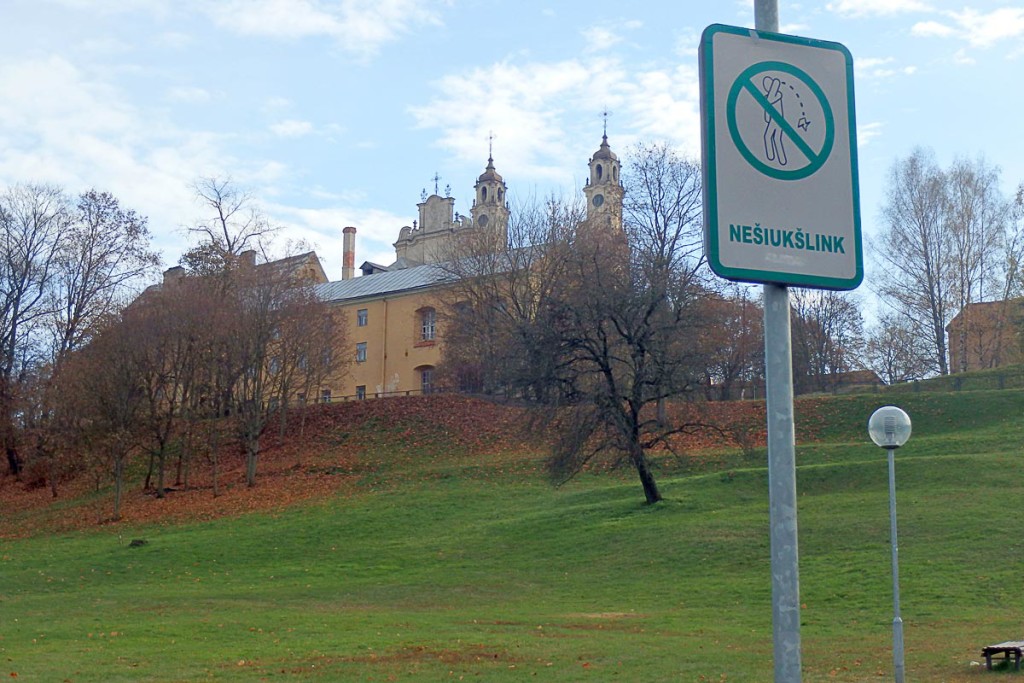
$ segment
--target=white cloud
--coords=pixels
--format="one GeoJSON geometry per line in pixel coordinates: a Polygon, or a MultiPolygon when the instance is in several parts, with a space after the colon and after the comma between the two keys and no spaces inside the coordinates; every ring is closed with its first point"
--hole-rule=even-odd
{"type": "Polygon", "coordinates": [[[962,48],[954,52],[953,59],[954,63],[962,65],[969,66],[976,64],[976,60],[967,53],[966,49],[962,48]]]}
{"type": "Polygon", "coordinates": [[[857,145],[858,149],[867,146],[874,139],[881,136],[884,124],[880,122],[870,122],[872,123],[858,124],[857,129],[857,145]]]}
{"type": "Polygon", "coordinates": [[[292,138],[301,137],[310,133],[313,131],[313,124],[307,121],[290,119],[284,120],[270,126],[270,130],[275,134],[281,137],[292,138]]]}
{"type": "Polygon", "coordinates": [[[273,174],[265,163],[246,164],[228,153],[225,138],[208,132],[181,130],[165,119],[161,109],[144,109],[129,103],[126,93],[110,85],[93,79],[65,59],[54,57],[40,60],[8,61],[0,65],[0,116],[6,130],[18,133],[0,137],[0,186],[21,182],[48,182],[60,185],[73,195],[92,187],[112,192],[123,204],[149,217],[155,247],[165,253],[166,260],[175,261],[185,242],[178,228],[193,222],[196,216],[190,185],[198,175],[225,175],[229,169],[238,177],[269,178],[273,174]]]}
{"type": "Polygon", "coordinates": [[[292,102],[286,98],[277,96],[279,97],[270,97],[263,105],[263,111],[280,111],[292,108],[292,102]]]}
{"type": "Polygon", "coordinates": [[[987,13],[983,13],[971,8],[966,8],[959,12],[952,11],[942,13],[949,19],[949,23],[934,21],[926,21],[915,24],[911,30],[913,35],[924,37],[953,38],[963,41],[976,48],[988,48],[1003,41],[1024,38],[1024,7],[1002,7],[987,13]]]}
{"type": "Polygon", "coordinates": [[[166,48],[178,50],[188,47],[193,43],[193,37],[185,33],[173,31],[169,31],[161,34],[156,37],[154,43],[166,48]]]}
{"type": "Polygon", "coordinates": [[[631,74],[615,59],[599,58],[587,61],[573,60],[551,63],[514,64],[505,62],[446,77],[434,85],[437,96],[428,104],[411,110],[420,127],[440,130],[438,145],[452,152],[460,161],[481,163],[485,157],[488,131],[493,130],[497,136],[494,145],[496,164],[507,179],[518,178],[520,187],[532,181],[556,183],[565,188],[585,173],[587,159],[599,145],[601,127],[600,113],[606,108],[612,112],[608,128],[613,147],[621,154],[636,140],[665,140],[696,156],[699,151],[699,93],[697,69],[689,64],[672,68],[652,68],[631,74]],[[616,125],[619,120],[631,124],[628,130],[616,125]],[[568,118],[565,112],[577,112],[576,118],[568,118]],[[580,118],[578,112],[592,113],[580,118]]]}
{"type": "Polygon", "coordinates": [[[368,261],[385,264],[391,264],[395,258],[393,242],[401,227],[410,224],[414,216],[401,216],[382,210],[338,207],[316,209],[270,204],[265,208],[275,222],[287,226],[288,238],[304,240],[315,248],[330,279],[340,279],[342,262],[343,236],[342,229],[347,226],[357,227],[356,244],[356,264],[368,261]]]}
{"type": "Polygon", "coordinates": [[[779,28],[779,33],[794,35],[799,35],[809,30],[809,25],[802,23],[790,23],[788,24],[781,24],[779,28]]]}
{"type": "Polygon", "coordinates": [[[582,34],[586,42],[585,51],[590,52],[595,52],[607,49],[612,46],[622,41],[621,37],[606,27],[593,26],[583,30],[582,34]]]}
{"type": "Polygon", "coordinates": [[[212,99],[211,94],[203,88],[186,86],[177,86],[169,89],[167,93],[167,99],[173,102],[189,103],[194,104],[209,102],[212,99]]]}
{"type": "Polygon", "coordinates": [[[858,17],[899,14],[903,13],[927,11],[931,9],[930,5],[920,0],[838,0],[825,5],[829,10],[845,16],[858,17]]]}
{"type": "Polygon", "coordinates": [[[688,30],[681,33],[676,37],[675,42],[674,53],[679,57],[691,59],[695,59],[698,53],[700,44],[701,34],[695,30],[688,30]]]}
{"type": "Polygon", "coordinates": [[[374,56],[381,46],[421,26],[440,24],[440,14],[432,7],[438,5],[437,0],[344,0],[329,4],[316,0],[227,0],[220,2],[200,5],[218,25],[243,35],[262,36],[281,39],[295,39],[320,36],[336,39],[341,48],[363,58],[374,56]]]}
{"type": "Polygon", "coordinates": [[[966,7],[962,12],[950,13],[962,29],[963,37],[972,45],[976,47],[988,47],[1002,40],[1021,37],[1024,33],[1024,8],[1018,8],[1004,7],[985,14],[966,7]]]}
{"type": "Polygon", "coordinates": [[[898,67],[894,64],[895,60],[891,57],[879,58],[868,58],[861,57],[855,58],[854,66],[857,79],[872,79],[879,80],[899,75],[912,76],[917,70],[916,66],[898,67]]]}
{"type": "Polygon", "coordinates": [[[911,34],[916,36],[925,37],[936,37],[943,38],[952,36],[957,33],[956,29],[940,22],[929,20],[914,24],[911,29],[911,34]]]}
{"type": "MultiPolygon", "coordinates": [[[[575,104],[584,97],[587,85],[594,82],[595,69],[575,60],[548,64],[536,63],[519,66],[503,62],[461,74],[445,76],[435,85],[439,95],[425,106],[412,108],[411,112],[421,127],[442,129],[438,145],[450,150],[462,161],[483,161],[488,132],[492,130],[496,133],[495,152],[504,173],[538,176],[563,182],[567,180],[561,162],[568,154],[567,136],[561,116],[564,108],[575,109],[575,104]]],[[[605,103],[597,103],[592,109],[596,115],[605,103]]]]}

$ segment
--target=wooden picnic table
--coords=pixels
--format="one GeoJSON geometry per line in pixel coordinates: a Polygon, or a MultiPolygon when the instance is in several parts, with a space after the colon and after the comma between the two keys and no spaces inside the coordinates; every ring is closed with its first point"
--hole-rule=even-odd
{"type": "Polygon", "coordinates": [[[992,670],[992,659],[993,655],[1002,654],[1005,661],[1013,659],[1015,669],[1020,671],[1021,665],[1022,654],[1024,654],[1024,641],[1008,641],[999,644],[987,646],[983,648],[982,653],[986,660],[986,666],[988,670],[992,670]]]}

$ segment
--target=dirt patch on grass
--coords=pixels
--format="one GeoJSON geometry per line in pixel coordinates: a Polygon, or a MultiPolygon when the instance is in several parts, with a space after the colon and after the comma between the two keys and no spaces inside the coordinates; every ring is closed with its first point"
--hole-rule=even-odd
{"type": "Polygon", "coordinates": [[[473,664],[487,662],[507,662],[514,663],[521,660],[504,651],[497,651],[481,645],[471,645],[459,650],[436,648],[424,645],[412,646],[407,646],[399,650],[386,653],[371,653],[354,657],[339,658],[338,661],[343,661],[361,663],[376,663],[385,664],[434,661],[450,665],[473,664]]]}

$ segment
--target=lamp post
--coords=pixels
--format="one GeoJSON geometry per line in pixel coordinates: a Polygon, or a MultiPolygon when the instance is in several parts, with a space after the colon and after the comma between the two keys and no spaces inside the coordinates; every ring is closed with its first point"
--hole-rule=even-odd
{"type": "Polygon", "coordinates": [[[895,472],[894,451],[907,442],[911,434],[911,420],[903,410],[895,406],[884,406],[875,411],[871,416],[868,423],[869,436],[876,445],[887,450],[888,458],[891,540],[893,595],[894,612],[893,629],[893,650],[895,683],[904,683],[904,658],[903,625],[900,613],[897,528],[895,485],[895,472]]]}

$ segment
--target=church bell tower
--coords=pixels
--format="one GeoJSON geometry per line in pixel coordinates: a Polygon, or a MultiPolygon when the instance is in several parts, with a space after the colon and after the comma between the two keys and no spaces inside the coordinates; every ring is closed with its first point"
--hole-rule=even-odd
{"type": "Polygon", "coordinates": [[[587,200],[587,217],[591,224],[606,224],[614,230],[621,232],[623,228],[622,219],[622,209],[624,192],[620,178],[621,165],[617,156],[609,147],[607,135],[607,118],[605,118],[605,125],[601,145],[589,161],[590,176],[584,190],[587,200]]]}
{"type": "Polygon", "coordinates": [[[503,242],[507,240],[507,233],[509,214],[507,202],[507,187],[501,176],[495,170],[492,150],[489,143],[489,154],[488,163],[484,172],[478,179],[475,185],[475,196],[471,211],[471,217],[476,228],[487,231],[492,231],[500,235],[503,242]]]}

